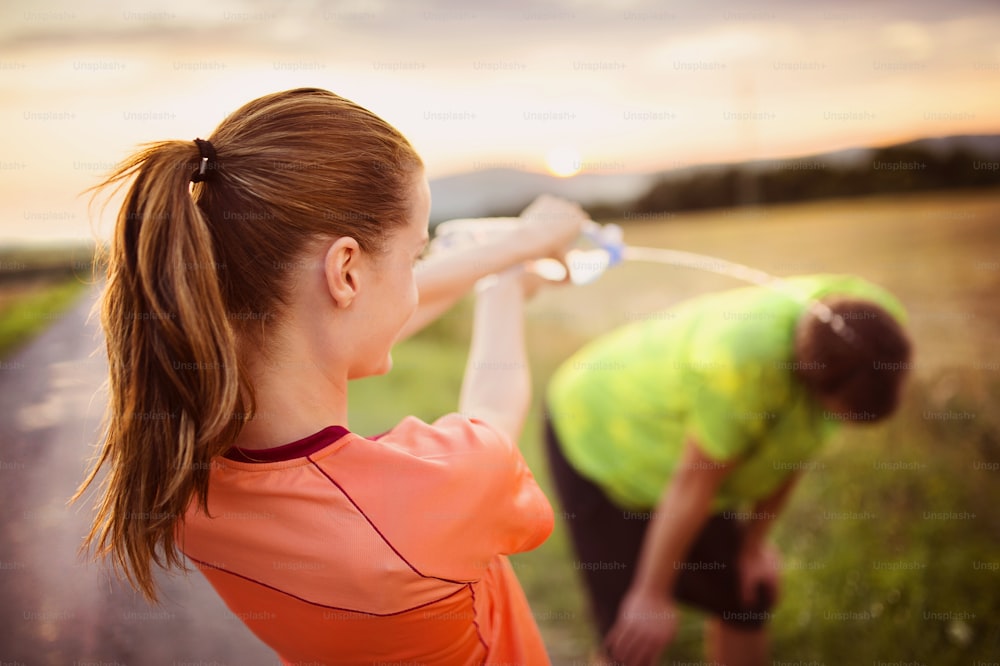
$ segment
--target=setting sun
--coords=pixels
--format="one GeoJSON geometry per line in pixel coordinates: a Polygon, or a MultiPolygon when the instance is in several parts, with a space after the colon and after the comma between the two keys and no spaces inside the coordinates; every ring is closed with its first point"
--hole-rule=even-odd
{"type": "Polygon", "coordinates": [[[568,147],[557,147],[549,151],[546,155],[546,164],[549,171],[554,175],[561,177],[570,177],[580,172],[582,164],[579,151],[568,147]]]}

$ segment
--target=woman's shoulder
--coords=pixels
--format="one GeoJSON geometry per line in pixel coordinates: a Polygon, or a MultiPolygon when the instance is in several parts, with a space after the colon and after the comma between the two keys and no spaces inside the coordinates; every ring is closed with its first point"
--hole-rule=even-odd
{"type": "Polygon", "coordinates": [[[522,462],[516,446],[505,434],[482,420],[452,412],[429,423],[415,416],[406,417],[390,430],[378,435],[367,437],[354,434],[348,445],[326,449],[310,457],[313,462],[323,468],[330,466],[343,472],[352,469],[358,472],[366,468],[386,470],[393,469],[401,483],[404,478],[453,477],[457,474],[469,478],[476,477],[478,471],[503,467],[515,468],[522,462]]]}
{"type": "Polygon", "coordinates": [[[485,421],[458,413],[450,413],[428,423],[415,416],[408,416],[390,430],[371,439],[383,446],[398,448],[419,456],[494,450],[509,451],[514,446],[503,433],[485,421]]]}

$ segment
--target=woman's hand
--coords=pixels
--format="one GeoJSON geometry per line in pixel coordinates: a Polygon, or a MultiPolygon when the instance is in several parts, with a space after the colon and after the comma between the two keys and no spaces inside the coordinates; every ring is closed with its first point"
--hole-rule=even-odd
{"type": "Polygon", "coordinates": [[[520,275],[520,279],[524,301],[530,300],[543,286],[554,284],[551,280],[545,278],[533,271],[529,270],[523,270],[520,275]]]}
{"type": "Polygon", "coordinates": [[[678,613],[672,599],[664,595],[634,588],[629,590],[622,602],[615,622],[605,640],[604,650],[614,664],[622,663],[628,666],[650,666],[655,665],[663,651],[676,634],[678,622],[678,613]]]}
{"type": "Polygon", "coordinates": [[[573,202],[549,195],[542,195],[529,205],[521,214],[520,218],[524,226],[519,232],[522,241],[531,252],[534,258],[553,258],[562,260],[565,254],[582,233],[584,223],[590,219],[579,205],[573,202]]]}

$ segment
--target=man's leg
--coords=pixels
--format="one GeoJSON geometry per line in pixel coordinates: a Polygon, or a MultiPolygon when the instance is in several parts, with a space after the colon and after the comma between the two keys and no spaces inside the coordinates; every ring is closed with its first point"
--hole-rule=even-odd
{"type": "Polygon", "coordinates": [[[648,522],[648,516],[624,511],[612,503],[597,486],[578,474],[561,453],[560,445],[551,425],[546,418],[545,441],[550,470],[577,558],[574,566],[581,571],[588,598],[601,641],[613,624],[620,604],[629,587],[648,522]]]}
{"type": "Polygon", "coordinates": [[[705,653],[707,662],[730,666],[757,666],[769,664],[769,634],[768,625],[776,599],[772,590],[759,585],[754,603],[747,605],[742,602],[738,553],[742,550],[743,526],[738,520],[717,515],[710,519],[688,553],[687,560],[709,565],[700,571],[684,571],[678,579],[675,591],[678,599],[710,613],[705,622],[705,653]]]}

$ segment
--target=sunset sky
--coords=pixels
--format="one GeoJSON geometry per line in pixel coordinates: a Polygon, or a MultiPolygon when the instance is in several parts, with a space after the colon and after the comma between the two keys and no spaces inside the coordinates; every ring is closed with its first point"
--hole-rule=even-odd
{"type": "Polygon", "coordinates": [[[7,0],[0,15],[0,242],[93,237],[86,197],[78,195],[141,141],[207,136],[230,111],[260,94],[300,86],[325,87],[356,101],[386,118],[411,139],[425,160],[430,178],[497,166],[545,172],[645,172],[701,163],[787,156],[947,134],[1000,132],[1000,2],[975,0],[888,2],[717,2],[587,1],[491,3],[459,0],[313,2],[231,1],[91,2],[7,0]]]}

